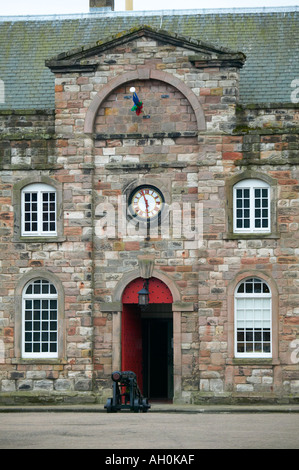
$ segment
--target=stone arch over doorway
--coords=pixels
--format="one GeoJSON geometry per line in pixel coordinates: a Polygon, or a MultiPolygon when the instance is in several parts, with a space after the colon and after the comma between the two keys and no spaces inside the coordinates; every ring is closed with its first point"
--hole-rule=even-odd
{"type": "Polygon", "coordinates": [[[120,75],[111,80],[95,97],[88,108],[86,115],[84,127],[84,132],[91,135],[94,131],[94,125],[97,113],[100,107],[107,97],[111,93],[118,87],[129,82],[136,80],[158,80],[173,86],[183,94],[190,104],[196,117],[198,131],[204,131],[206,128],[206,124],[203,109],[196,95],[185,83],[169,73],[149,68],[139,68],[135,71],[129,72],[120,75]]]}
{"type": "MultiPolygon", "coordinates": [[[[140,272],[139,268],[124,274],[121,279],[118,283],[114,290],[113,302],[121,302],[124,291],[128,284],[135,279],[140,277],[140,272]]],[[[159,270],[154,269],[151,276],[160,280],[167,285],[171,293],[173,298],[173,302],[180,302],[181,298],[181,294],[174,281],[169,278],[169,277],[159,270]]]]}

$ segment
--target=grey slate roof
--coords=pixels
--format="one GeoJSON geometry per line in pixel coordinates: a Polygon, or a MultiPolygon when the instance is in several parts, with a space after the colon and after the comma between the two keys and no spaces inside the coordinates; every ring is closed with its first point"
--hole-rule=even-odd
{"type": "Polygon", "coordinates": [[[45,60],[66,51],[101,40],[134,27],[146,24],[154,28],[176,33],[218,46],[245,53],[247,60],[241,72],[240,91],[240,100],[241,104],[258,103],[290,102],[291,83],[295,78],[299,79],[299,7],[274,11],[263,9],[257,10],[204,12],[197,10],[146,12],[112,12],[42,17],[0,17],[0,78],[5,83],[5,103],[0,103],[0,109],[35,109],[54,108],[54,76],[45,65],[45,60]]]}

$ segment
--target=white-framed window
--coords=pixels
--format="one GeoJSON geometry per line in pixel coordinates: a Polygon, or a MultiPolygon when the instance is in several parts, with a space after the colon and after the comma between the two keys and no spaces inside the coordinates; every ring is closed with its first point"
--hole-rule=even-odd
{"type": "Polygon", "coordinates": [[[47,280],[43,279],[37,279],[26,285],[23,291],[22,302],[22,358],[58,358],[58,294],[55,286],[47,280]]]}
{"type": "Polygon", "coordinates": [[[235,357],[257,358],[259,357],[268,358],[272,358],[272,313],[271,292],[270,288],[266,282],[259,278],[252,277],[246,279],[239,283],[235,291],[235,357]]]}
{"type": "Polygon", "coordinates": [[[270,208],[270,186],[266,182],[255,179],[247,179],[241,181],[234,185],[233,204],[234,233],[267,233],[271,231],[270,208]]]}
{"type": "Polygon", "coordinates": [[[23,188],[21,202],[22,209],[21,213],[22,225],[22,236],[57,236],[57,203],[56,190],[51,186],[46,184],[36,183],[27,186],[23,188]]]}

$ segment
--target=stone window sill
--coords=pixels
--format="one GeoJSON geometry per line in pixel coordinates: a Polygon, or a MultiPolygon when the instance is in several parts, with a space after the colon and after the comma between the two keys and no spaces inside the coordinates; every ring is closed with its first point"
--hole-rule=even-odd
{"type": "Polygon", "coordinates": [[[238,240],[249,239],[278,239],[280,238],[280,234],[276,233],[239,233],[227,232],[223,234],[223,239],[227,240],[232,239],[238,240]]]}
{"type": "Polygon", "coordinates": [[[14,237],[13,242],[18,243],[45,243],[58,242],[62,242],[66,241],[66,237],[64,236],[55,236],[51,237],[43,236],[30,237],[26,236],[20,236],[18,237],[14,237]]]}
{"type": "Polygon", "coordinates": [[[34,358],[30,359],[26,358],[22,359],[23,358],[12,359],[12,364],[15,365],[33,365],[37,364],[58,365],[62,365],[67,364],[67,360],[62,358],[34,358]]]}
{"type": "Polygon", "coordinates": [[[227,365],[231,365],[246,366],[246,365],[251,366],[260,366],[279,365],[280,363],[281,362],[277,359],[273,358],[228,358],[226,362],[227,365]]]}

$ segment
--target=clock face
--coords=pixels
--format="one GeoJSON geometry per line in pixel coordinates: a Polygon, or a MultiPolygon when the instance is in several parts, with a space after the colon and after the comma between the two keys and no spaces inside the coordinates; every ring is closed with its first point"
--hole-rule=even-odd
{"type": "Polygon", "coordinates": [[[131,211],[133,215],[143,219],[151,219],[157,216],[161,212],[164,202],[164,198],[162,194],[158,189],[153,186],[143,185],[135,189],[131,194],[129,200],[129,204],[131,211]]]}

